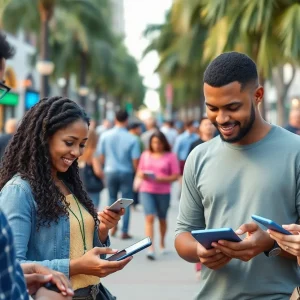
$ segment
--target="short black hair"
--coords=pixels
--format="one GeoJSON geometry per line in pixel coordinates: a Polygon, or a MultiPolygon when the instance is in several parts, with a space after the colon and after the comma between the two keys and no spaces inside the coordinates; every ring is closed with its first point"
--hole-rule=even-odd
{"type": "Polygon", "coordinates": [[[116,114],[116,120],[120,122],[124,122],[128,120],[129,115],[128,115],[127,111],[123,110],[119,110],[116,114]]]}
{"type": "Polygon", "coordinates": [[[213,87],[221,87],[236,81],[241,84],[241,91],[250,83],[258,83],[258,77],[257,68],[255,62],[251,58],[246,55],[242,53],[234,52],[227,52],[222,54],[217,57],[209,64],[204,73],[204,83],[205,83],[213,87]]]}
{"type": "Polygon", "coordinates": [[[0,59],[4,59],[6,60],[12,58],[15,54],[15,50],[9,43],[6,38],[6,35],[2,32],[0,30],[0,59]]]}
{"type": "Polygon", "coordinates": [[[193,126],[194,124],[194,120],[188,120],[185,122],[185,126],[188,128],[193,126]]]}
{"type": "Polygon", "coordinates": [[[141,123],[135,122],[133,122],[128,125],[128,130],[136,129],[137,128],[141,127],[141,123]]]}

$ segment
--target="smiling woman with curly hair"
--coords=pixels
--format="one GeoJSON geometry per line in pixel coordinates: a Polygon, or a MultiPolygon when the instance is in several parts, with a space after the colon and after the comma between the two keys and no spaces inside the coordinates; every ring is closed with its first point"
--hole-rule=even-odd
{"type": "Polygon", "coordinates": [[[99,279],[119,270],[129,262],[131,258],[118,262],[110,262],[104,259],[106,254],[116,252],[105,247],[109,245],[108,231],[117,224],[124,211],[117,213],[112,212],[105,209],[97,214],[91,201],[84,190],[79,176],[77,160],[82,155],[88,135],[89,120],[84,111],[74,102],[66,98],[57,97],[43,99],[27,112],[5,152],[0,171],[0,207],[6,215],[14,233],[17,257],[22,262],[30,262],[35,261],[52,269],[62,272],[71,279],[72,286],[75,291],[75,299],[96,299],[97,295],[101,294],[101,299],[113,299],[109,292],[99,283],[99,279]]]}

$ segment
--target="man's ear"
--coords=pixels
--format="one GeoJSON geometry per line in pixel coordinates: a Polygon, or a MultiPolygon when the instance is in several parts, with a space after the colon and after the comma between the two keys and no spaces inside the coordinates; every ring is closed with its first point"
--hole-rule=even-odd
{"type": "Polygon", "coordinates": [[[261,86],[260,86],[257,88],[256,89],[254,93],[255,98],[255,102],[257,105],[262,102],[264,94],[264,88],[261,86]]]}

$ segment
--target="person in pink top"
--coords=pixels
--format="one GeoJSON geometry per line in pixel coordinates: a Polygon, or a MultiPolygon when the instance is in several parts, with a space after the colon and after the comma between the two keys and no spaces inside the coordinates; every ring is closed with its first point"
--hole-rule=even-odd
{"type": "MultiPolygon", "coordinates": [[[[143,205],[146,217],[145,218],[145,232],[153,241],[154,233],[154,224],[155,216],[157,216],[159,220],[160,236],[160,242],[161,252],[165,254],[165,237],[167,228],[166,217],[170,202],[171,183],[175,181],[179,178],[180,172],[179,163],[175,154],[171,152],[171,148],[165,136],[162,132],[158,131],[151,136],[149,144],[149,150],[143,152],[138,167],[137,176],[143,180],[139,188],[141,205],[143,205]]],[[[154,246],[152,245],[149,249],[147,256],[150,260],[155,260],[154,246]]]]}

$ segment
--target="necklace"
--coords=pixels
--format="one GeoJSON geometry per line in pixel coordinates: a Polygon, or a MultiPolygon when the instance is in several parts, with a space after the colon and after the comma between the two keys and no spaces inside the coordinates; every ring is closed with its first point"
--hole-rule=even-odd
{"type": "Polygon", "coordinates": [[[82,239],[84,248],[84,255],[87,251],[86,241],[85,230],[84,220],[83,218],[81,209],[79,203],[78,199],[73,195],[69,189],[62,180],[60,180],[62,183],[69,191],[75,200],[79,211],[80,213],[81,223],[77,216],[69,206],[68,209],[71,212],[78,222],[82,239]]]}
{"type": "Polygon", "coordinates": [[[76,202],[78,209],[80,213],[81,223],[80,221],[76,215],[69,206],[69,210],[74,216],[77,220],[79,225],[81,235],[84,247],[84,255],[87,251],[86,242],[85,229],[84,222],[81,209],[77,199],[73,194],[73,196],[76,202]]]}

